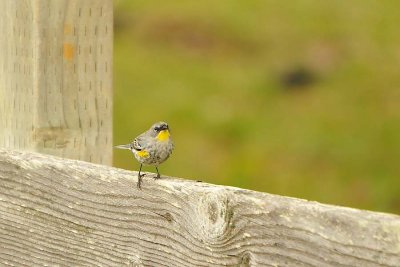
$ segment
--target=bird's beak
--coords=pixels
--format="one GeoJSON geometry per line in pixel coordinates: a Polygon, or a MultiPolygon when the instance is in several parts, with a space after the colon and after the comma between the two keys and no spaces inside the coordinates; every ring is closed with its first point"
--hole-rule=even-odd
{"type": "Polygon", "coordinates": [[[168,125],[163,125],[161,128],[161,130],[169,130],[169,129],[168,125]]]}

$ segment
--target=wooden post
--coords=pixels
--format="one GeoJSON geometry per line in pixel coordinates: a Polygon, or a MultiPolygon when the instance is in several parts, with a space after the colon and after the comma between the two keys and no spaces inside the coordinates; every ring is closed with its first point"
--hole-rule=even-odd
{"type": "Polygon", "coordinates": [[[0,4],[0,147],[30,150],[70,158],[111,165],[112,161],[112,69],[113,7],[112,0],[2,0],[0,4]]]}
{"type": "Polygon", "coordinates": [[[345,267],[352,266],[373,267],[377,266],[400,267],[400,216],[327,205],[309,201],[257,192],[231,187],[219,186],[168,177],[154,180],[155,174],[147,174],[143,179],[142,190],[136,189],[137,173],[96,164],[57,158],[41,154],[0,149],[0,266],[211,266],[276,266],[345,267]]]}

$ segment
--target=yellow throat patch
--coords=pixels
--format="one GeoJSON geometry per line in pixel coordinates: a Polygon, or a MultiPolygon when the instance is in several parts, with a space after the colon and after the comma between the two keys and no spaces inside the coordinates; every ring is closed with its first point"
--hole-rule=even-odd
{"type": "Polygon", "coordinates": [[[156,138],[157,138],[158,141],[168,141],[170,136],[170,134],[168,130],[163,130],[159,132],[156,138]]]}

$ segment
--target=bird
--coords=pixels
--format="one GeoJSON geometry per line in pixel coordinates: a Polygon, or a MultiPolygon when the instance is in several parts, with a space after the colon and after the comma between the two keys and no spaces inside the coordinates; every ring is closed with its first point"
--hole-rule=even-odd
{"type": "Polygon", "coordinates": [[[141,174],[142,166],[147,165],[155,166],[157,173],[155,179],[159,179],[161,176],[158,168],[160,164],[167,160],[171,155],[174,148],[174,144],[172,140],[169,127],[167,123],[162,121],[153,124],[149,129],[135,138],[132,142],[128,144],[115,146],[115,148],[120,149],[129,149],[140,164],[140,168],[138,174],[138,180],[137,185],[138,189],[141,189],[141,185],[142,177],[146,174],[141,174]]]}

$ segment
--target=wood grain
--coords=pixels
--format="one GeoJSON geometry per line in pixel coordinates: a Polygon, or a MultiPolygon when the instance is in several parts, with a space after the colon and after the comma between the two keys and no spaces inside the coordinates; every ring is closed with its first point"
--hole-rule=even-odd
{"type": "Polygon", "coordinates": [[[364,266],[400,266],[400,217],[395,215],[346,208],[230,187],[220,186],[167,177],[157,180],[153,180],[154,174],[147,173],[140,191],[136,187],[136,172],[129,171],[73,160],[67,160],[30,152],[23,152],[0,149],[0,266],[145,266],[364,266]]]}
{"type": "Polygon", "coordinates": [[[36,0],[5,0],[0,3],[0,146],[10,148],[30,150],[64,157],[111,165],[112,161],[112,88],[113,10],[112,0],[36,0]]]}

